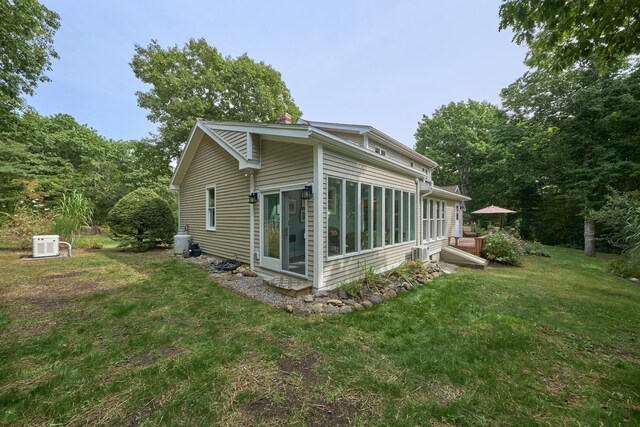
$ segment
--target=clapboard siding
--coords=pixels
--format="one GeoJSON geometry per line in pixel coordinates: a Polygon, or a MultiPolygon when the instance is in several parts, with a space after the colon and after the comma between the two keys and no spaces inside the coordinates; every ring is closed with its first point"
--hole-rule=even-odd
{"type": "Polygon", "coordinates": [[[410,176],[405,176],[366,164],[355,158],[336,153],[325,149],[324,158],[323,200],[323,232],[324,240],[323,244],[324,268],[324,287],[332,288],[348,282],[362,276],[362,270],[371,266],[378,270],[383,270],[408,259],[411,255],[411,248],[415,246],[415,241],[408,242],[378,249],[355,255],[351,255],[336,259],[327,260],[327,177],[341,178],[378,186],[416,193],[416,186],[415,179],[410,176]]]}
{"type": "Polygon", "coordinates": [[[364,137],[362,134],[349,132],[332,131],[326,130],[330,133],[340,138],[344,139],[362,147],[364,144],[364,137]]]}
{"type": "MultiPolygon", "coordinates": [[[[255,187],[257,191],[262,192],[279,189],[284,186],[309,183],[313,182],[313,147],[308,145],[302,145],[263,139],[260,144],[261,169],[255,172],[255,187]]],[[[306,210],[306,240],[308,283],[312,285],[313,277],[313,252],[314,235],[313,200],[303,202],[306,210]]],[[[254,235],[256,251],[263,251],[260,247],[260,209],[256,208],[254,214],[255,233],[254,235]]],[[[269,275],[275,276],[287,274],[261,268],[256,260],[256,271],[269,275]]]]}
{"type": "Polygon", "coordinates": [[[227,142],[231,146],[239,153],[246,158],[247,154],[247,133],[245,132],[224,130],[215,130],[215,132],[227,142]]]}
{"type": "Polygon", "coordinates": [[[180,229],[188,225],[194,242],[199,243],[203,252],[224,258],[237,258],[244,262],[249,262],[249,206],[245,197],[249,192],[249,181],[243,172],[238,170],[238,162],[205,134],[199,145],[187,172],[181,184],[179,201],[180,205],[180,229]],[[216,185],[216,231],[206,230],[206,187],[216,185]]]}

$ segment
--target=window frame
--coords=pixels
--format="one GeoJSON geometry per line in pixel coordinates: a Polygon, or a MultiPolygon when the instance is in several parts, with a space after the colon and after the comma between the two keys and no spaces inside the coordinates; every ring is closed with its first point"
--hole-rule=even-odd
{"type": "MultiPolygon", "coordinates": [[[[408,195],[409,222],[411,218],[411,199],[417,200],[417,195],[414,191],[400,190],[395,187],[389,187],[372,183],[356,181],[348,178],[331,175],[326,175],[325,183],[327,187],[327,203],[325,208],[326,220],[325,238],[327,243],[325,253],[326,259],[330,261],[369,253],[387,248],[417,242],[417,237],[398,242],[394,239],[396,192],[400,193],[399,202],[398,223],[401,241],[402,234],[404,207],[402,202],[405,194],[408,195]],[[329,228],[328,221],[330,208],[328,200],[330,181],[340,181],[341,191],[341,200],[336,202],[341,204],[341,216],[340,220],[341,226],[339,239],[340,245],[340,253],[334,254],[329,254],[329,228]],[[347,252],[347,187],[347,183],[355,183],[357,201],[355,215],[356,222],[355,251],[347,252]],[[365,186],[369,189],[368,214],[369,247],[362,247],[362,231],[364,218],[362,196],[362,191],[365,186]],[[380,231],[381,237],[378,247],[373,244],[374,212],[375,208],[374,203],[376,188],[380,189],[379,209],[381,230],[380,231]],[[390,243],[386,243],[386,228],[390,226],[390,243]],[[387,200],[387,191],[392,199],[387,200]],[[387,213],[391,215],[387,219],[387,213]]],[[[413,203],[413,210],[414,220],[418,212],[416,203],[413,203]]]]}
{"type": "Polygon", "coordinates": [[[217,231],[217,202],[218,198],[217,185],[213,184],[215,185],[210,185],[205,188],[205,229],[209,231],[217,231]],[[214,190],[214,202],[213,206],[210,206],[210,190],[214,190]],[[211,214],[211,210],[213,210],[213,226],[210,225],[211,214]]]}

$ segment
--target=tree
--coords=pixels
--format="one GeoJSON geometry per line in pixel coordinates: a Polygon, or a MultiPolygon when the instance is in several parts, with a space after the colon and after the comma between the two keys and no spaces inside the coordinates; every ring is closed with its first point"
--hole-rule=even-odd
{"type": "Polygon", "coordinates": [[[0,105],[4,105],[2,113],[6,113],[20,104],[20,97],[24,94],[32,95],[38,83],[50,80],[43,73],[51,69],[51,58],[59,58],[53,47],[53,37],[59,26],[59,15],[34,0],[0,0],[0,68],[0,105]]]}
{"type": "Polygon", "coordinates": [[[257,122],[275,121],[278,116],[286,111],[296,119],[301,115],[279,73],[270,66],[250,59],[246,54],[236,58],[224,57],[203,39],[190,39],[181,50],[177,45],[164,49],[155,40],[145,47],[135,45],[136,52],[130,65],[138,78],[151,86],[150,91],[137,91],[138,105],[149,110],[148,119],[161,124],[159,145],[165,150],[168,158],[174,159],[179,156],[181,144],[185,142],[197,117],[213,120],[231,120],[257,122]]]}
{"type": "Polygon", "coordinates": [[[120,199],[109,213],[108,222],[114,234],[114,238],[121,241],[121,246],[130,247],[134,250],[143,251],[161,244],[170,243],[175,230],[174,218],[170,208],[166,201],[149,189],[139,188],[120,199]]]}
{"type": "Polygon", "coordinates": [[[513,41],[520,45],[526,43],[529,49],[526,60],[530,66],[545,68],[555,71],[567,69],[582,61],[597,61],[602,65],[608,66],[623,58],[640,53],[640,3],[636,0],[598,0],[576,1],[520,0],[507,0],[500,7],[500,30],[511,28],[514,32],[513,41]]]}
{"type": "Polygon", "coordinates": [[[583,67],[557,74],[543,70],[527,73],[502,92],[503,104],[515,118],[526,120],[538,129],[540,144],[536,152],[547,161],[546,168],[540,170],[538,175],[547,181],[547,192],[565,196],[570,204],[578,209],[583,220],[585,255],[595,255],[595,223],[591,213],[603,204],[608,187],[621,191],[633,190],[640,187],[640,68],[637,63],[616,65],[603,73],[595,66],[583,67]]]}
{"type": "Polygon", "coordinates": [[[454,183],[459,185],[463,194],[472,194],[476,180],[474,176],[487,161],[491,153],[496,130],[507,123],[507,115],[496,106],[486,102],[479,102],[471,100],[466,102],[451,103],[440,107],[429,117],[424,114],[415,134],[416,140],[416,150],[438,162],[442,169],[436,172],[436,179],[442,184],[454,183]]]}

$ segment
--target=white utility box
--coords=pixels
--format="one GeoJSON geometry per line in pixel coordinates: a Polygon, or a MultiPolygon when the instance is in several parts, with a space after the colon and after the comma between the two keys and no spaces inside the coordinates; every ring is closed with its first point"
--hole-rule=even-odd
{"type": "Polygon", "coordinates": [[[418,247],[413,247],[413,259],[414,261],[423,262],[429,262],[430,260],[429,256],[430,248],[429,246],[416,246],[418,247]]]}
{"type": "Polygon", "coordinates": [[[39,236],[33,236],[32,240],[33,248],[32,257],[35,258],[46,257],[59,256],[59,235],[41,235],[39,236]]]}

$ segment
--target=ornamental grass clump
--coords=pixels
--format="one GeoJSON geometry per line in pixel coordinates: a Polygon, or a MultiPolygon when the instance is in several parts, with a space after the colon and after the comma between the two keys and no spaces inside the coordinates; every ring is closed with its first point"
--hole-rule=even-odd
{"type": "Polygon", "coordinates": [[[523,251],[520,243],[516,238],[505,232],[499,232],[490,234],[485,237],[481,255],[488,260],[510,265],[521,266],[523,263],[523,251]]]}
{"type": "Polygon", "coordinates": [[[108,220],[113,239],[119,241],[121,247],[129,248],[135,251],[144,251],[157,246],[170,243],[176,230],[172,212],[167,202],[151,189],[139,188],[121,198],[109,213],[108,220]]]}

